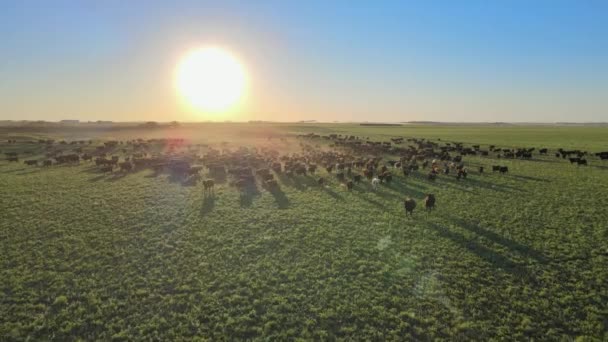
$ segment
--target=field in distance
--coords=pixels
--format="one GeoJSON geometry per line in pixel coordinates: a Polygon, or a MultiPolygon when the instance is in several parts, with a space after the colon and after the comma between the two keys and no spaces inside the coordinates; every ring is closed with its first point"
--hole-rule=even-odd
{"type": "Polygon", "coordinates": [[[395,339],[557,339],[585,337],[606,340],[608,333],[608,162],[597,153],[608,151],[608,127],[463,125],[362,126],[353,124],[324,124],[206,123],[152,128],[132,124],[25,126],[0,126],[0,340],[83,340],[190,339],[196,336],[208,339],[395,339]],[[380,177],[382,165],[393,178],[375,188],[364,173],[371,160],[377,164],[373,177],[380,177]],[[406,216],[402,203],[407,196],[418,202],[413,216],[406,216]],[[435,211],[425,211],[423,200],[431,192],[437,199],[435,211]],[[96,158],[110,159],[118,156],[117,163],[104,173],[96,158]],[[460,156],[468,174],[458,180],[456,156],[460,156]],[[428,178],[434,158],[439,172],[434,181],[428,178]],[[251,183],[239,184],[247,168],[252,170],[251,183]],[[135,168],[137,159],[153,159],[163,165],[148,163],[135,168]],[[265,181],[260,170],[266,167],[275,183],[265,181]],[[56,162],[66,155],[78,155],[78,161],[56,162]],[[492,166],[507,166],[507,173],[492,172],[492,166]],[[214,180],[213,190],[204,190],[203,181],[214,180]],[[533,148],[529,156],[509,154],[533,148]],[[224,166],[225,174],[213,173],[214,166],[224,166]],[[133,169],[122,169],[119,163],[132,163],[133,169]],[[335,164],[349,164],[341,172],[335,164]]]}

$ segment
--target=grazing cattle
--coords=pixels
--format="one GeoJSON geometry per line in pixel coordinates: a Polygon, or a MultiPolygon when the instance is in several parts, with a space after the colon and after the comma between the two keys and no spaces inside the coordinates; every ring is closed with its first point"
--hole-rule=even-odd
{"type": "Polygon", "coordinates": [[[276,173],[281,173],[282,171],[282,164],[277,162],[275,163],[273,163],[271,169],[272,167],[272,170],[276,173]]]}
{"type": "Polygon", "coordinates": [[[542,155],[546,155],[548,151],[548,149],[546,148],[541,148],[543,149],[539,149],[539,153],[542,155]]]}
{"type": "Polygon", "coordinates": [[[128,172],[132,170],[134,165],[129,162],[122,162],[118,164],[120,165],[119,166],[121,171],[128,172]]]}
{"type": "Polygon", "coordinates": [[[246,185],[247,185],[247,181],[244,179],[239,179],[234,183],[235,185],[240,191],[245,189],[246,185]]]}
{"type": "Polygon", "coordinates": [[[392,174],[388,171],[383,174],[383,179],[386,183],[390,183],[392,180],[392,174]]]}
{"type": "Polygon", "coordinates": [[[204,192],[213,191],[214,191],[214,183],[215,183],[213,179],[207,179],[203,181],[203,184],[204,192]]]}
{"type": "Polygon", "coordinates": [[[192,166],[186,171],[188,175],[192,175],[199,174],[203,167],[201,166],[192,166]]]}
{"type": "Polygon", "coordinates": [[[52,160],[44,160],[43,162],[43,166],[48,167],[46,166],[51,166],[53,164],[52,160]]]}
{"type": "Polygon", "coordinates": [[[278,188],[278,184],[276,180],[272,179],[268,179],[270,180],[266,180],[264,183],[266,187],[272,189],[276,189],[278,188]]]}
{"type": "Polygon", "coordinates": [[[427,194],[424,201],[425,201],[425,207],[427,211],[430,211],[434,209],[436,200],[434,194],[427,194]]]}
{"type": "Polygon", "coordinates": [[[465,178],[465,180],[467,176],[467,172],[466,168],[459,168],[457,174],[457,179],[460,180],[461,178],[465,178]]]}
{"type": "Polygon", "coordinates": [[[580,165],[584,165],[587,166],[588,164],[587,165],[587,161],[586,159],[582,159],[582,158],[578,160],[577,163],[580,167],[580,165]]]}
{"type": "Polygon", "coordinates": [[[113,170],[114,166],[112,165],[105,165],[107,166],[102,166],[100,169],[101,172],[106,173],[113,172],[113,170]]]}
{"type": "Polygon", "coordinates": [[[500,171],[501,167],[502,166],[497,165],[493,165],[492,168],[492,170],[493,172],[500,171]]]}
{"type": "Polygon", "coordinates": [[[416,206],[416,203],[414,199],[407,197],[404,201],[404,206],[406,213],[406,217],[409,213],[410,216],[413,216],[413,212],[416,206]]]}
{"type": "Polygon", "coordinates": [[[38,164],[38,161],[36,160],[26,160],[25,159],[24,164],[32,166],[33,164],[34,166],[38,164]]]}
{"type": "Polygon", "coordinates": [[[350,180],[346,182],[346,186],[349,191],[351,191],[353,189],[354,185],[353,181],[350,180]]]}
{"type": "Polygon", "coordinates": [[[499,170],[500,173],[503,174],[508,172],[508,167],[506,166],[501,166],[499,170]]]}
{"type": "Polygon", "coordinates": [[[374,177],[371,182],[373,190],[376,190],[377,189],[379,184],[380,184],[380,179],[379,179],[375,177],[374,177]]]}
{"type": "Polygon", "coordinates": [[[344,181],[345,177],[344,173],[341,172],[336,174],[338,180],[340,181],[344,181]]]}
{"type": "Polygon", "coordinates": [[[573,164],[578,163],[580,160],[580,158],[569,158],[570,163],[573,164]]]}

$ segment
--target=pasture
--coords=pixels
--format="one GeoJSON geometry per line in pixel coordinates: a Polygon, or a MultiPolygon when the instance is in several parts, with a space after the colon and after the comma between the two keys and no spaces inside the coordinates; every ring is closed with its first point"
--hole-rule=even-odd
{"type": "MultiPolygon", "coordinates": [[[[133,125],[85,125],[42,127],[0,126],[0,340],[178,340],[198,338],[205,340],[265,339],[344,340],[477,340],[500,339],[517,340],[608,339],[608,162],[592,154],[608,150],[608,127],[409,125],[389,127],[346,124],[208,124],[146,129],[133,125]],[[462,156],[468,177],[458,180],[453,167],[448,175],[440,171],[435,181],[429,180],[422,163],[439,157],[419,158],[420,168],[405,176],[400,168],[388,167],[392,182],[382,182],[376,191],[365,177],[350,190],[318,161],[314,175],[271,171],[276,183],[266,183],[254,172],[252,183],[241,189],[233,174],[213,175],[208,167],[226,154],[238,159],[255,153],[267,163],[288,164],[283,157],[337,153],[357,159],[378,158],[378,168],[402,157],[407,146],[417,146],[413,139],[426,139],[437,147],[460,142],[463,147],[488,151],[491,144],[503,149],[534,148],[531,158],[506,157],[500,151],[462,156]],[[118,168],[103,173],[94,160],[43,166],[42,161],[71,153],[96,155],[103,152],[122,161],[138,152],[188,159],[202,167],[199,179],[178,175],[174,172],[146,167],[123,172],[118,168]],[[400,136],[406,140],[383,150],[362,151],[327,137],[331,134],[354,136],[366,146],[366,141],[388,142],[400,136]],[[554,155],[559,149],[586,151],[584,166],[554,155]],[[407,196],[418,202],[412,216],[405,216],[403,201],[407,196]],[[427,212],[422,199],[431,192],[437,199],[435,210],[427,212]],[[204,191],[202,181],[214,179],[214,191],[204,191]],[[508,173],[492,172],[493,165],[508,166],[508,173]],[[12,151],[20,157],[16,163],[3,159],[12,151]],[[24,164],[25,160],[41,161],[37,166],[24,164]],[[108,141],[122,142],[98,150],[108,141]],[[540,148],[548,148],[547,155],[539,155],[540,148]]],[[[353,174],[363,174],[362,167],[353,167],[353,174]]],[[[449,150],[450,159],[462,153],[449,150]]]]}

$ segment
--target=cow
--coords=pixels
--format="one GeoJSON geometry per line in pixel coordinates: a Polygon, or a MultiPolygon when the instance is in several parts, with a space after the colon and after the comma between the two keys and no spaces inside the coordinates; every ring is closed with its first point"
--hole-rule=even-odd
{"type": "Polygon", "coordinates": [[[214,192],[214,183],[215,183],[213,179],[207,179],[203,181],[203,184],[204,192],[214,192]]]}
{"type": "Polygon", "coordinates": [[[336,174],[338,180],[340,181],[344,181],[345,177],[344,173],[342,172],[336,174]]]}
{"type": "Polygon", "coordinates": [[[406,217],[409,213],[410,216],[413,216],[413,212],[416,206],[416,203],[414,199],[407,197],[408,198],[404,199],[404,206],[406,213],[406,217]]]}
{"type": "Polygon", "coordinates": [[[265,186],[270,189],[276,189],[278,188],[278,184],[276,180],[274,179],[269,179],[264,182],[265,186]]]}
{"type": "Polygon", "coordinates": [[[371,182],[373,190],[375,191],[378,187],[378,186],[380,183],[380,179],[375,177],[374,177],[371,182]]]}
{"type": "Polygon", "coordinates": [[[100,169],[101,172],[106,173],[113,172],[113,170],[114,166],[112,165],[105,165],[107,166],[102,166],[100,169]]]}
{"type": "Polygon", "coordinates": [[[583,158],[579,159],[577,162],[577,165],[583,165],[587,166],[588,164],[587,165],[587,160],[585,159],[581,159],[583,158]]]}
{"type": "Polygon", "coordinates": [[[118,164],[120,165],[119,166],[121,171],[128,172],[132,170],[134,165],[129,162],[122,162],[118,164]]]}
{"type": "Polygon", "coordinates": [[[436,200],[435,196],[436,195],[428,193],[424,200],[425,202],[425,207],[427,211],[431,211],[434,209],[436,200]]]}
{"type": "Polygon", "coordinates": [[[497,165],[493,165],[492,168],[492,170],[493,172],[500,171],[501,167],[502,166],[497,165]]]}
{"type": "Polygon", "coordinates": [[[349,191],[351,191],[353,189],[354,185],[353,181],[350,180],[346,182],[346,186],[349,191]]]}
{"type": "Polygon", "coordinates": [[[36,166],[38,163],[38,161],[36,160],[26,160],[25,159],[24,164],[32,166],[32,165],[36,166]]]}
{"type": "Polygon", "coordinates": [[[383,175],[383,179],[386,183],[390,183],[392,180],[392,174],[390,172],[386,171],[383,175]]]}
{"type": "Polygon", "coordinates": [[[508,171],[508,167],[506,166],[501,166],[499,170],[500,173],[503,174],[507,173],[508,171]]]}

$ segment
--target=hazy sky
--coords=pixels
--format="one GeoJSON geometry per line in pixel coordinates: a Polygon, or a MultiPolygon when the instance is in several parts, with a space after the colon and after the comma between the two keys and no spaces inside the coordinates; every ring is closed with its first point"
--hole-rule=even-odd
{"type": "Polygon", "coordinates": [[[174,89],[173,76],[176,63],[189,49],[210,45],[225,47],[238,57],[248,70],[249,78],[248,92],[240,111],[227,115],[225,119],[240,120],[404,121],[413,120],[459,121],[608,121],[608,1],[422,1],[416,4],[408,1],[173,1],[20,1],[2,1],[0,16],[0,119],[58,120],[63,119],[134,121],[145,120],[206,120],[205,113],[192,113],[181,105],[174,89]]]}

